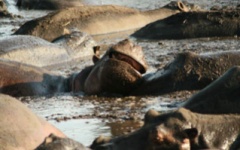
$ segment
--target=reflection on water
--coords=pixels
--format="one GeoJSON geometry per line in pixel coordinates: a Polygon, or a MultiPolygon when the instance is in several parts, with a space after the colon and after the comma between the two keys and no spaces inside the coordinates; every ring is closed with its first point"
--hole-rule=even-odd
{"type": "Polygon", "coordinates": [[[95,138],[101,135],[107,136],[111,136],[110,131],[110,127],[106,126],[107,125],[100,120],[98,119],[76,119],[74,120],[70,120],[66,121],[58,122],[52,120],[48,121],[60,129],[64,133],[69,137],[75,139],[75,140],[80,142],[87,146],[88,146],[92,143],[95,138]]]}

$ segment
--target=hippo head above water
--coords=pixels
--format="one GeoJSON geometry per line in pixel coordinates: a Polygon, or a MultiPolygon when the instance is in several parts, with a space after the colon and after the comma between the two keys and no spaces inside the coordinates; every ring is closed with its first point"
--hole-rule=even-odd
{"type": "Polygon", "coordinates": [[[126,39],[113,46],[108,50],[107,55],[111,58],[117,59],[117,60],[126,62],[129,64],[136,70],[142,74],[146,72],[147,68],[147,63],[145,59],[144,54],[141,47],[132,43],[130,40],[126,39]]]}
{"type": "Polygon", "coordinates": [[[147,68],[147,64],[141,47],[132,43],[130,40],[126,39],[126,40],[121,41],[115,45],[114,45],[104,54],[102,58],[97,61],[94,66],[89,67],[85,69],[76,76],[74,80],[73,91],[77,92],[78,91],[83,91],[87,94],[99,94],[107,92],[121,94],[127,94],[141,83],[142,74],[146,72],[147,68]]]}

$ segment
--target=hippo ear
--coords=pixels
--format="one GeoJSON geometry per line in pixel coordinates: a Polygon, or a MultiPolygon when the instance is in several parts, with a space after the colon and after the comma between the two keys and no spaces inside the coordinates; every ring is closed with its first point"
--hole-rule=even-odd
{"type": "Polygon", "coordinates": [[[185,129],[184,132],[189,136],[187,137],[191,140],[193,140],[197,137],[198,133],[198,130],[195,128],[191,128],[189,129],[185,129]]]}
{"type": "Polygon", "coordinates": [[[179,9],[184,12],[189,12],[189,8],[183,3],[179,1],[177,3],[179,9]]]}
{"type": "Polygon", "coordinates": [[[96,64],[100,59],[100,46],[95,46],[93,47],[94,55],[92,59],[94,64],[96,64]]]}

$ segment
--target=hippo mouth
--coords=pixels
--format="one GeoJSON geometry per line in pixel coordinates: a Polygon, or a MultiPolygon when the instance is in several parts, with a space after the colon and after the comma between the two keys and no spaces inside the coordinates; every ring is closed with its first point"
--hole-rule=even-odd
{"type": "Polygon", "coordinates": [[[141,64],[131,57],[121,53],[115,52],[110,52],[109,54],[109,58],[118,59],[116,60],[122,61],[127,63],[131,66],[137,71],[142,74],[145,73],[145,69],[144,68],[141,64]]]}

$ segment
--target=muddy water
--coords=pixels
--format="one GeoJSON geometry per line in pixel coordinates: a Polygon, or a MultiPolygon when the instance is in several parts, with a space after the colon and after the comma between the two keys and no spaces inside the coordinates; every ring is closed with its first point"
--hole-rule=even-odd
{"type": "MultiPolygon", "coordinates": [[[[18,98],[21,100],[37,114],[45,118],[59,128],[67,135],[72,138],[83,143],[85,145],[90,145],[93,140],[99,135],[112,136],[116,136],[129,133],[140,127],[142,124],[142,120],[146,111],[150,109],[155,109],[162,112],[170,111],[176,108],[180,102],[185,100],[194,93],[184,91],[167,95],[152,97],[137,97],[133,96],[123,97],[108,97],[86,96],[82,93],[75,94],[71,93],[61,93],[57,95],[44,97],[24,97],[18,98]]],[[[136,43],[143,47],[149,67],[148,74],[161,68],[170,61],[171,61],[178,52],[191,51],[198,53],[209,53],[230,50],[240,50],[240,44],[239,40],[236,36],[235,38],[207,38],[183,40],[142,41],[134,39],[136,43]]],[[[22,16],[21,18],[11,19],[0,19],[0,36],[6,36],[12,33],[23,23],[28,20],[42,16],[48,13],[48,11],[18,10],[14,5],[14,0],[9,0],[8,3],[9,11],[22,16]]],[[[111,4],[115,4],[138,8],[142,10],[151,9],[162,6],[168,3],[168,0],[99,0],[83,0],[83,3],[92,5],[111,4]]],[[[56,73],[66,76],[74,72],[78,72],[86,66],[92,64],[91,60],[69,65],[65,65],[48,69],[56,73]]],[[[234,5],[240,3],[238,0],[233,1],[223,0],[205,0],[201,1],[195,0],[188,1],[190,2],[198,4],[205,8],[208,8],[214,5],[234,5]]],[[[99,40],[99,44],[104,45],[112,44],[126,37],[123,36],[112,38],[112,36],[106,35],[99,40]]]]}

